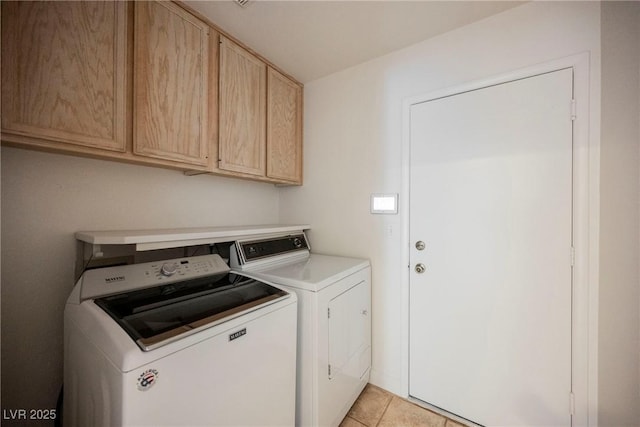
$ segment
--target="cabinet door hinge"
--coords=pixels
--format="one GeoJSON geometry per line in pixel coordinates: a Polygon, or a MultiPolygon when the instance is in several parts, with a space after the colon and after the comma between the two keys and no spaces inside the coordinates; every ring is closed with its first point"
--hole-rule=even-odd
{"type": "Polygon", "coordinates": [[[571,267],[574,267],[575,265],[575,248],[572,246],[570,249],[570,263],[571,267]]]}
{"type": "Polygon", "coordinates": [[[573,121],[575,120],[577,116],[577,112],[576,101],[577,100],[573,99],[571,101],[571,120],[573,121]]]}
{"type": "Polygon", "coordinates": [[[571,391],[570,396],[570,415],[575,415],[575,397],[573,393],[571,391]]]}

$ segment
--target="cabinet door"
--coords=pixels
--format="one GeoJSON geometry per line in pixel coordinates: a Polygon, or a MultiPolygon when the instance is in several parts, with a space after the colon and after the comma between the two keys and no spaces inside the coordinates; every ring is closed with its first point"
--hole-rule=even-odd
{"type": "Polygon", "coordinates": [[[134,103],[134,152],[139,155],[181,162],[186,164],[204,166],[208,164],[209,150],[207,134],[208,42],[209,26],[175,4],[167,2],[145,2],[135,2],[134,103]]]}
{"type": "Polygon", "coordinates": [[[294,183],[301,183],[302,179],[302,89],[299,85],[270,67],[268,72],[267,117],[267,177],[294,183]]]}
{"type": "Polygon", "coordinates": [[[126,105],[125,92],[126,64],[126,2],[2,2],[2,122],[3,140],[22,142],[45,141],[70,144],[66,149],[81,146],[124,152],[126,148],[126,105]]]}
{"type": "Polygon", "coordinates": [[[266,128],[266,64],[250,53],[225,37],[221,37],[220,56],[220,88],[219,92],[220,100],[219,110],[220,114],[219,129],[219,169],[261,176],[265,176],[266,128]]]}

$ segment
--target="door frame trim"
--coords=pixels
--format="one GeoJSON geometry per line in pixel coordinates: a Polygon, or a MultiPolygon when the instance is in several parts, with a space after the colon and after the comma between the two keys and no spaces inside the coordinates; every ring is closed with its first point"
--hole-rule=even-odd
{"type": "MultiPolygon", "coordinates": [[[[409,395],[409,313],[410,245],[409,215],[410,195],[410,112],[413,105],[567,68],[573,69],[574,98],[576,102],[576,118],[573,125],[573,231],[575,255],[573,274],[572,305],[572,392],[574,396],[574,411],[571,425],[598,426],[598,420],[598,334],[599,252],[599,171],[600,147],[596,132],[590,137],[591,116],[590,101],[590,56],[589,51],[533,66],[511,71],[489,78],[406,98],[403,101],[402,122],[402,194],[407,195],[400,200],[402,227],[402,248],[401,253],[402,267],[401,293],[402,335],[401,340],[402,346],[401,389],[405,397],[423,404],[409,395]]],[[[570,411],[570,399],[567,395],[567,411],[570,411]]],[[[594,131],[598,121],[594,120],[594,131]]]]}

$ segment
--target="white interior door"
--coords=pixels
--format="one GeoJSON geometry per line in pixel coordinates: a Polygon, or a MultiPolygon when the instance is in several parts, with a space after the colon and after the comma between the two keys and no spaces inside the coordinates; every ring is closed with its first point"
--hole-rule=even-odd
{"type": "Polygon", "coordinates": [[[411,109],[410,214],[410,342],[409,395],[482,425],[511,426],[570,426],[572,263],[572,69],[566,69],[413,105],[411,109]],[[425,242],[423,251],[414,247],[417,241],[425,242]],[[422,274],[415,271],[418,264],[425,265],[422,274]]]}

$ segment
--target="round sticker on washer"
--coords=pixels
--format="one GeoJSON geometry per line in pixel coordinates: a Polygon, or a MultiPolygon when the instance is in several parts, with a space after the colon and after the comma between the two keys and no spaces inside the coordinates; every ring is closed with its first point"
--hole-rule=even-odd
{"type": "Polygon", "coordinates": [[[157,380],[159,376],[157,370],[153,369],[148,369],[141,374],[138,378],[137,382],[137,386],[138,390],[142,391],[146,391],[154,385],[157,380]]]}

